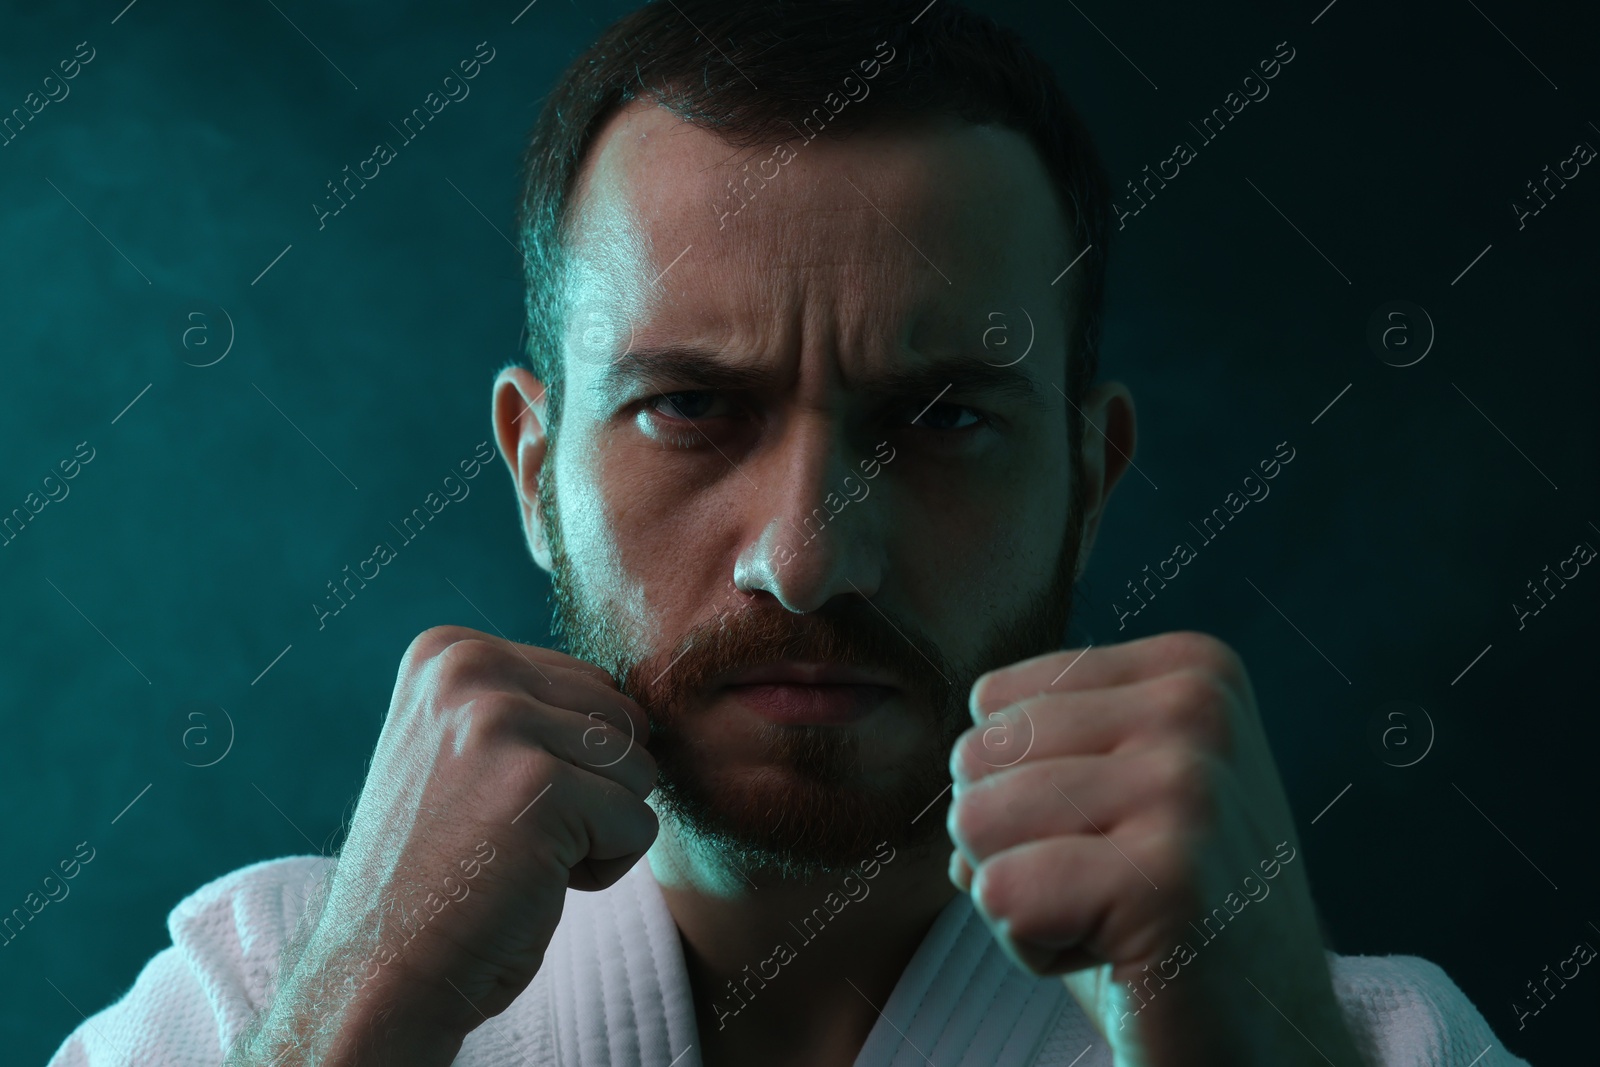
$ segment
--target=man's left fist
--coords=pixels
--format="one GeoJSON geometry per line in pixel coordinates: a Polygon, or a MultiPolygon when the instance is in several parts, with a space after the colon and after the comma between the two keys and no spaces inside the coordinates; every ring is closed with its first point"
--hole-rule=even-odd
{"type": "Polygon", "coordinates": [[[1202,633],[1177,632],[1107,647],[1055,652],[989,672],[975,682],[968,705],[976,724],[954,746],[949,764],[955,786],[946,823],[954,846],[950,877],[974,902],[1008,955],[1035,975],[1058,974],[1113,1048],[1118,1067],[1313,1063],[1361,1067],[1334,993],[1317,924],[1289,806],[1263,732],[1244,665],[1227,645],[1202,633]]]}

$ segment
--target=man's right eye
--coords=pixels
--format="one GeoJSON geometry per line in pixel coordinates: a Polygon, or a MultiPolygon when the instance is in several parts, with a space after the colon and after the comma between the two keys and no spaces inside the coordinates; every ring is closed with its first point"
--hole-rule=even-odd
{"type": "Polygon", "coordinates": [[[711,417],[727,412],[715,410],[718,398],[715,393],[705,390],[675,392],[659,395],[646,400],[646,407],[667,418],[690,420],[711,417]]]}

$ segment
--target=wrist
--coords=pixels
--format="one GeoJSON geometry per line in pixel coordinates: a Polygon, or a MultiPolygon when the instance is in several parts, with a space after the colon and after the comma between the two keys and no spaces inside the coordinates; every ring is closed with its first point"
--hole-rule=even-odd
{"type": "Polygon", "coordinates": [[[272,1015],[230,1054],[223,1067],[408,1067],[450,1067],[459,1053],[463,1037],[400,1011],[367,1012],[347,1009],[334,1018],[326,1015],[284,1018],[272,1015]]]}
{"type": "Polygon", "coordinates": [[[463,1029],[446,1020],[436,1008],[442,998],[427,995],[420,986],[390,971],[380,982],[350,982],[350,968],[325,960],[315,965],[304,955],[286,977],[270,1006],[242,1044],[243,1056],[228,1061],[228,1067],[310,1067],[450,1067],[471,1027],[463,1029]]]}
{"type": "Polygon", "coordinates": [[[318,1067],[370,1067],[377,1064],[386,1067],[447,1067],[455,1061],[463,1042],[463,1036],[409,1011],[386,1008],[376,1013],[360,1015],[341,1027],[328,1046],[326,1059],[318,1061],[318,1067]]]}

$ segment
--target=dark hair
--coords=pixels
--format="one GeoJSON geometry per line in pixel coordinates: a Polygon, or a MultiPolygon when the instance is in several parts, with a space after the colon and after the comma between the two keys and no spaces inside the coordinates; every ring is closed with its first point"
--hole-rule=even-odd
{"type": "Polygon", "coordinates": [[[535,373],[546,385],[551,433],[561,415],[563,300],[570,202],[586,154],[607,118],[634,99],[650,99],[695,125],[713,130],[734,148],[818,136],[794,125],[817,113],[834,133],[859,131],[875,120],[941,114],[1012,128],[1026,137],[1044,164],[1070,229],[1070,248],[1088,250],[1062,289],[1065,318],[1079,327],[1066,353],[1069,439],[1075,448],[1082,432],[1077,411],[1097,373],[1111,199],[1110,182],[1084,126],[1047,67],[1014,32],[949,0],[665,0],[652,0],[613,23],[560,77],[533,127],[522,162],[517,228],[526,282],[527,352],[535,373]],[[874,77],[870,93],[833,115],[822,102],[885,42],[894,51],[874,77]]]}

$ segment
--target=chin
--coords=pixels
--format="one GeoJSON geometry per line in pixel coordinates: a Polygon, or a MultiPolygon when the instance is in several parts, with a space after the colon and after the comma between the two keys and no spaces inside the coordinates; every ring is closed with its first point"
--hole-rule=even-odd
{"type": "Polygon", "coordinates": [[[900,765],[914,769],[889,779],[862,774],[856,731],[803,727],[784,730],[764,766],[734,772],[709,770],[727,763],[698,756],[674,737],[652,737],[651,748],[660,772],[653,801],[691,846],[731,861],[747,874],[758,872],[785,879],[804,879],[852,867],[873,855],[885,841],[898,851],[916,852],[944,841],[944,810],[948,780],[946,751],[930,744],[900,765]]]}

